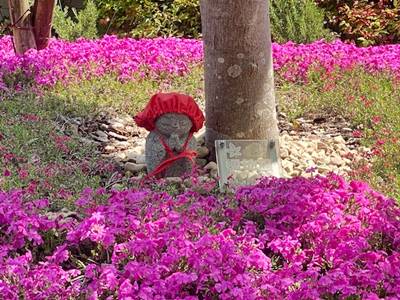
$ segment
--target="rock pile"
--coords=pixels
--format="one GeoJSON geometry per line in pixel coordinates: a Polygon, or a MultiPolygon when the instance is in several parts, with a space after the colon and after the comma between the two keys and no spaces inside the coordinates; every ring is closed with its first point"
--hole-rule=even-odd
{"type": "Polygon", "coordinates": [[[280,153],[282,161],[283,175],[285,177],[301,176],[308,177],[311,173],[325,175],[330,172],[334,172],[345,176],[351,171],[353,165],[363,159],[362,153],[369,150],[361,147],[357,150],[349,148],[344,139],[341,135],[333,137],[326,137],[322,138],[313,134],[302,137],[285,133],[280,135],[280,153]]]}
{"type": "Polygon", "coordinates": [[[360,139],[353,136],[353,130],[350,123],[340,116],[330,115],[326,116],[315,115],[308,118],[298,118],[291,122],[290,122],[285,114],[281,113],[278,115],[279,121],[279,127],[281,134],[288,134],[292,136],[307,137],[311,135],[323,139],[330,138],[338,136],[342,136],[348,148],[353,149],[358,148],[360,139]]]}
{"type": "MultiPolygon", "coordinates": [[[[282,161],[283,176],[287,177],[300,176],[310,176],[310,169],[314,171],[313,174],[326,174],[332,171],[345,176],[351,171],[353,165],[363,159],[364,153],[370,151],[359,146],[359,141],[352,136],[353,128],[341,117],[315,117],[307,119],[302,118],[289,122],[284,114],[279,114],[279,126],[281,131],[280,140],[280,153],[282,161]]],[[[74,130],[86,136],[83,140],[97,144],[103,156],[113,160],[125,171],[135,176],[146,173],[144,148],[147,131],[136,126],[131,115],[122,115],[110,118],[105,114],[95,120],[81,121],[78,126],[76,121],[70,123],[75,125],[74,130]]],[[[195,135],[198,141],[198,153],[197,164],[211,175],[216,177],[217,169],[216,163],[207,161],[209,150],[205,146],[204,129],[195,135]]]]}

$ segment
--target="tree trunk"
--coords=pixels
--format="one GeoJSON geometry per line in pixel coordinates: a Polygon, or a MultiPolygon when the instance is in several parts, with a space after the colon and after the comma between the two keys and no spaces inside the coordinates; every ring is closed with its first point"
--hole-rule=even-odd
{"type": "Polygon", "coordinates": [[[51,36],[51,30],[53,14],[55,4],[55,0],[35,0],[34,7],[33,12],[34,10],[34,31],[37,48],[39,51],[47,47],[49,40],[51,36]]]}
{"type": "Polygon", "coordinates": [[[25,53],[29,49],[36,49],[36,45],[35,38],[32,26],[31,17],[31,13],[29,9],[29,5],[28,0],[8,0],[10,15],[10,17],[12,24],[14,47],[16,54],[21,54],[25,53]]]}
{"type": "Polygon", "coordinates": [[[268,0],[201,0],[202,29],[205,52],[205,86],[206,108],[206,141],[209,148],[214,149],[214,143],[216,139],[278,139],[279,135],[277,120],[274,89],[272,54],[268,5],[268,0]]]}

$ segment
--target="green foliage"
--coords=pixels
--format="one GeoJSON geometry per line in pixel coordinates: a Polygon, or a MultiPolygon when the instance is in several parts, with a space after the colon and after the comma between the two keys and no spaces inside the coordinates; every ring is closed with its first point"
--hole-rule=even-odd
{"type": "MultiPolygon", "coordinates": [[[[365,170],[362,166],[355,166],[358,170],[354,177],[369,181],[375,188],[400,199],[400,149],[398,141],[400,140],[400,112],[399,108],[400,90],[400,82],[396,81],[392,76],[384,74],[377,76],[358,69],[349,72],[337,72],[329,76],[317,72],[311,73],[307,84],[289,83],[278,79],[277,95],[280,105],[280,109],[293,119],[311,113],[325,114],[330,112],[344,117],[352,122],[354,127],[361,125],[363,129],[362,141],[364,145],[374,150],[377,154],[373,156],[372,166],[365,170]]],[[[128,113],[134,115],[143,108],[151,95],[158,91],[180,91],[192,95],[201,102],[204,98],[202,76],[203,72],[202,68],[196,68],[188,75],[184,77],[171,77],[160,80],[148,78],[132,82],[123,83],[111,76],[107,76],[77,83],[66,86],[60,85],[53,90],[47,91],[44,96],[44,101],[49,109],[60,112],[66,115],[81,116],[93,115],[110,108],[114,111],[128,113]]]]}
{"type": "Polygon", "coordinates": [[[317,7],[313,0],[270,0],[270,15],[272,36],[273,40],[280,43],[284,43],[288,41],[292,41],[298,43],[309,43],[316,40],[322,39],[331,40],[333,36],[328,30],[324,28],[324,11],[317,7]]]}
{"type": "Polygon", "coordinates": [[[0,145],[0,158],[0,172],[9,171],[11,176],[0,176],[0,189],[5,190],[30,187],[34,190],[33,197],[48,197],[53,199],[52,209],[67,207],[73,204],[74,198],[87,186],[94,188],[100,187],[102,174],[98,171],[101,161],[94,146],[81,141],[79,136],[71,130],[66,128],[69,124],[61,124],[55,121],[63,112],[59,110],[53,110],[42,99],[31,92],[26,92],[10,95],[0,95],[0,145]],[[70,134],[65,135],[66,131],[70,134]]]}
{"type": "MultiPolygon", "coordinates": [[[[128,33],[135,37],[175,36],[200,37],[201,33],[201,20],[200,15],[199,0],[177,0],[173,1],[155,0],[97,0],[97,4],[100,10],[101,17],[100,22],[105,30],[110,30],[109,33],[128,33]]],[[[274,38],[277,42],[284,42],[291,40],[297,42],[310,42],[319,39],[324,38],[328,40],[333,38],[328,29],[324,29],[324,15],[322,10],[318,8],[312,0],[273,0],[271,3],[271,12],[272,34],[274,38]]]]}
{"type": "Polygon", "coordinates": [[[60,5],[56,5],[53,21],[53,27],[60,38],[71,41],[75,40],[81,37],[89,39],[93,39],[98,37],[97,26],[97,21],[99,13],[93,0],[87,0],[85,8],[78,12],[75,8],[70,8],[66,7],[63,9],[60,5]],[[72,12],[72,19],[69,15],[69,12],[72,12]]]}
{"type": "Polygon", "coordinates": [[[128,33],[135,37],[177,36],[192,37],[196,38],[200,36],[201,28],[199,0],[167,0],[96,0],[102,17],[100,21],[106,31],[109,29],[109,33],[128,33]]]}
{"type": "MultiPolygon", "coordinates": [[[[15,154],[18,158],[10,169],[12,175],[0,181],[0,188],[6,189],[25,186],[29,180],[38,182],[38,195],[57,198],[58,188],[77,192],[87,185],[94,187],[100,186],[104,181],[96,172],[98,164],[94,161],[99,160],[94,148],[79,141],[79,136],[74,136],[65,143],[69,151],[60,151],[60,145],[55,141],[64,134],[53,121],[58,116],[76,116],[89,117],[106,110],[135,114],[142,109],[151,95],[158,91],[180,91],[192,95],[201,102],[203,98],[202,68],[198,67],[185,77],[168,77],[161,79],[146,78],[123,83],[113,76],[107,76],[85,80],[65,86],[61,85],[46,91],[39,98],[32,93],[13,96],[0,102],[0,134],[1,144],[6,146],[5,150],[15,154]],[[43,178],[43,172],[49,168],[53,169],[54,175],[48,178],[43,178]],[[29,178],[21,179],[17,173],[22,170],[28,170],[29,178]],[[89,172],[81,170],[82,163],[89,164],[89,172]],[[31,120],[31,116],[37,116],[37,121],[31,120]]],[[[318,72],[311,72],[307,84],[291,83],[277,79],[278,84],[277,93],[281,110],[292,119],[312,113],[325,114],[331,112],[352,121],[354,127],[362,125],[362,143],[374,152],[371,166],[355,166],[357,171],[353,177],[366,180],[379,190],[400,199],[400,105],[400,82],[388,74],[372,75],[360,69],[351,71],[339,71],[329,75],[318,72]]]]}
{"type": "Polygon", "coordinates": [[[0,36],[4,35],[9,34],[10,30],[9,29],[9,19],[5,17],[0,14],[0,36]]]}
{"type": "Polygon", "coordinates": [[[329,0],[317,0],[318,5],[326,10],[329,27],[333,30],[339,33],[342,39],[347,40],[355,41],[358,45],[365,46],[380,44],[395,43],[400,40],[400,11],[398,1],[388,0],[375,0],[371,1],[363,0],[347,0],[343,1],[329,0]]]}
{"type": "Polygon", "coordinates": [[[202,68],[196,68],[191,71],[189,75],[180,77],[168,77],[161,79],[155,79],[149,78],[132,81],[122,82],[115,77],[110,75],[98,77],[89,80],[85,80],[66,85],[60,84],[45,93],[45,102],[53,109],[57,111],[62,111],[64,115],[82,116],[95,115],[103,111],[112,109],[113,111],[127,113],[134,115],[142,109],[148,101],[151,96],[157,92],[164,91],[178,91],[192,95],[198,100],[203,98],[202,83],[202,76],[203,72],[202,68]]]}
{"type": "Polygon", "coordinates": [[[354,128],[359,126],[363,144],[372,149],[372,166],[364,165],[355,166],[357,171],[352,175],[357,178],[368,181],[376,188],[400,200],[400,105],[400,81],[389,74],[382,74],[378,75],[367,73],[360,68],[346,72],[340,71],[328,76],[324,73],[316,72],[310,74],[308,83],[303,85],[291,83],[282,84],[278,91],[279,102],[283,111],[292,119],[302,116],[307,113],[325,114],[330,112],[344,117],[352,122],[354,128]]]}
{"type": "MultiPolygon", "coordinates": [[[[203,99],[202,88],[202,68],[196,68],[186,77],[167,77],[157,80],[152,78],[140,79],[123,83],[113,76],[105,76],[82,81],[68,85],[59,85],[48,90],[43,90],[40,97],[28,89],[24,92],[13,94],[0,94],[0,189],[7,190],[32,186],[34,190],[33,197],[38,198],[46,197],[52,199],[51,210],[58,210],[63,207],[71,207],[79,194],[86,186],[95,189],[114,181],[114,170],[109,163],[102,158],[95,145],[89,143],[81,138],[76,125],[65,121],[68,117],[76,120],[91,119],[101,112],[122,112],[134,115],[145,106],[151,95],[159,91],[180,91],[192,95],[198,100],[203,99]],[[5,171],[11,173],[6,176],[2,176],[5,171]]],[[[128,179],[124,178],[119,181],[127,184],[128,179]]],[[[18,78],[10,78],[12,83],[18,78]]]]}
{"type": "Polygon", "coordinates": [[[7,26],[3,23],[0,23],[0,36],[5,35],[6,35],[10,32],[7,30],[7,26]]]}
{"type": "MultiPolygon", "coordinates": [[[[334,36],[326,27],[330,29],[343,39],[353,41],[362,46],[398,42],[400,38],[400,10],[398,6],[398,1],[386,0],[346,0],[342,1],[334,0],[270,0],[270,14],[273,40],[281,43],[291,41],[302,43],[307,43],[320,39],[331,40],[334,36]]],[[[65,39],[72,40],[81,37],[93,38],[97,36],[96,25],[97,19],[102,33],[125,35],[136,37],[174,36],[197,38],[201,36],[201,24],[199,0],[88,0],[86,9],[79,13],[74,9],[62,9],[57,6],[54,22],[54,26],[58,34],[65,39]],[[68,13],[72,13],[72,18],[68,17],[68,13]],[[93,2],[98,6],[98,12],[93,2]]]]}

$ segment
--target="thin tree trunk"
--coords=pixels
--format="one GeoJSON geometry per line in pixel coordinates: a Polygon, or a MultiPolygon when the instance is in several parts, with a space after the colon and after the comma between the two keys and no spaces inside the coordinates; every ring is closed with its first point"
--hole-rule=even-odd
{"type": "Polygon", "coordinates": [[[215,139],[278,139],[279,135],[276,112],[273,73],[271,42],[268,6],[268,1],[264,0],[201,0],[202,29],[205,51],[205,86],[206,108],[206,138],[207,146],[214,149],[215,139]]]}
{"type": "Polygon", "coordinates": [[[47,47],[49,40],[51,36],[51,30],[53,14],[54,10],[55,2],[54,0],[35,0],[33,12],[34,12],[34,31],[37,48],[39,51],[47,47]]]}
{"type": "Polygon", "coordinates": [[[21,54],[25,53],[28,49],[36,49],[36,45],[35,38],[32,26],[31,17],[31,13],[29,9],[29,5],[28,0],[8,0],[11,21],[12,23],[13,36],[14,46],[16,54],[21,54]]]}

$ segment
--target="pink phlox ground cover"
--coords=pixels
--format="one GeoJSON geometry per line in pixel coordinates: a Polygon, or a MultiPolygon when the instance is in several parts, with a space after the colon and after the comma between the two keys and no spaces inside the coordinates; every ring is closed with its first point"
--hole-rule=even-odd
{"type": "MultiPolygon", "coordinates": [[[[56,39],[52,39],[48,48],[40,51],[30,50],[23,56],[14,56],[11,38],[8,36],[0,38],[0,77],[21,71],[29,78],[33,78],[36,84],[50,86],[60,81],[68,82],[83,78],[89,79],[94,76],[100,76],[106,74],[116,74],[122,81],[149,75],[158,75],[162,73],[180,75],[187,73],[191,65],[198,63],[202,60],[202,48],[200,43],[196,40],[172,38],[144,39],[137,40],[128,38],[120,39],[114,36],[107,36],[98,40],[87,40],[81,39],[75,42],[68,42],[56,39]]],[[[1,80],[0,84],[5,85],[1,80]]]]}
{"type": "Polygon", "coordinates": [[[106,192],[85,190],[77,203],[83,218],[79,220],[59,218],[50,222],[43,213],[47,201],[24,202],[24,191],[0,192],[0,224],[2,231],[0,238],[0,292],[4,299],[65,299],[83,297],[87,299],[228,299],[318,299],[335,296],[338,300],[357,295],[364,299],[399,299],[400,288],[400,210],[394,201],[374,191],[362,182],[347,182],[339,176],[333,175],[326,178],[262,179],[257,185],[239,188],[233,196],[201,195],[191,189],[176,196],[146,189],[106,192]]]}
{"type": "MultiPolygon", "coordinates": [[[[202,63],[203,57],[203,45],[201,40],[173,38],[141,39],[137,40],[128,38],[120,39],[114,36],[109,36],[96,40],[86,40],[82,39],[75,42],[69,42],[53,39],[48,48],[41,51],[31,50],[23,56],[14,56],[11,37],[5,36],[0,38],[0,88],[4,89],[8,86],[5,77],[21,72],[27,77],[33,79],[37,85],[51,86],[58,82],[64,82],[75,81],[81,78],[89,78],[106,74],[114,74],[122,80],[130,80],[146,76],[158,76],[162,74],[182,75],[188,72],[192,66],[202,63]]],[[[331,43],[319,41],[309,44],[295,44],[290,42],[281,45],[273,44],[274,69],[286,79],[291,81],[306,80],[308,71],[316,68],[328,73],[336,69],[345,70],[357,66],[361,66],[370,71],[377,71],[388,70],[398,74],[400,63],[400,45],[387,45],[361,48],[338,40],[331,43]]]]}
{"type": "Polygon", "coordinates": [[[274,69],[279,71],[285,79],[292,81],[302,80],[306,80],[308,72],[312,69],[321,69],[325,72],[329,73],[336,70],[350,70],[356,67],[361,67],[370,72],[378,72],[387,71],[392,72],[399,76],[400,66],[399,60],[400,56],[400,48],[399,44],[365,47],[360,47],[337,40],[329,43],[322,40],[307,44],[297,44],[290,42],[283,44],[273,44],[274,69]]]}

